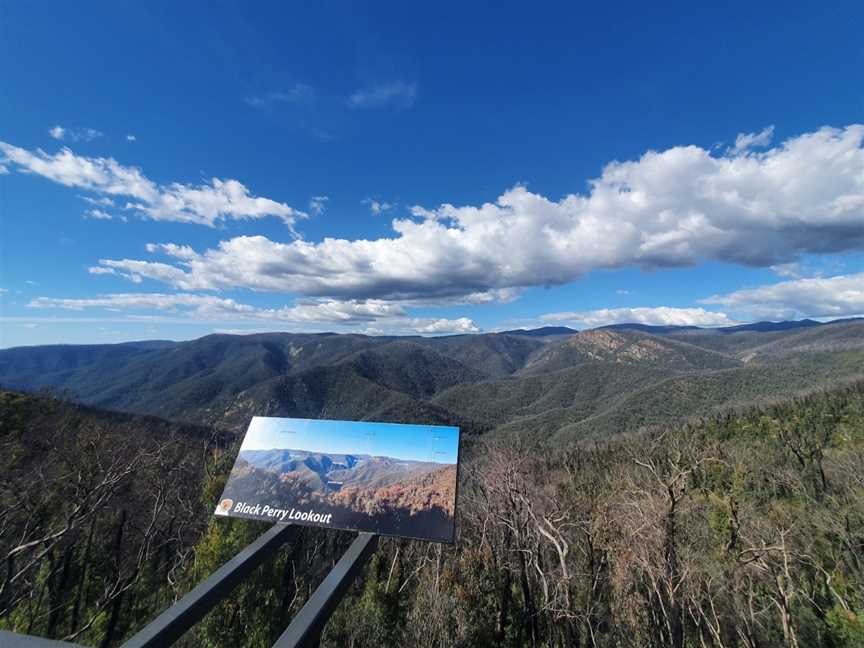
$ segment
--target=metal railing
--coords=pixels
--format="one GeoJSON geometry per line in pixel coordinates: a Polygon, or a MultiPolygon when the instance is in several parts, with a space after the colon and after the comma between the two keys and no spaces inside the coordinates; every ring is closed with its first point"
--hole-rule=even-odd
{"type": "MultiPolygon", "coordinates": [[[[197,623],[260,565],[284,544],[293,540],[299,532],[299,527],[291,525],[275,525],[232,558],[209,577],[124,643],[121,648],[164,648],[172,645],[197,623]]],[[[369,533],[360,533],[276,642],[273,648],[314,648],[318,646],[321,634],[329,618],[377,546],[379,536],[369,533]]],[[[84,648],[77,644],[0,631],[0,648],[84,648]]]]}

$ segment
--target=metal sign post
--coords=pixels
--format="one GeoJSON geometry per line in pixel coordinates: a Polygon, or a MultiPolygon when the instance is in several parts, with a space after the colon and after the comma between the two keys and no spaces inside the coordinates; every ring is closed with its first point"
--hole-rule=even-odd
{"type": "Polygon", "coordinates": [[[377,548],[379,536],[369,533],[360,533],[342,557],[307,602],[272,648],[317,648],[321,634],[330,617],[364,565],[377,548]]]}
{"type": "MultiPolygon", "coordinates": [[[[172,645],[199,621],[260,565],[284,544],[293,540],[300,531],[299,527],[291,525],[275,525],[232,558],[209,577],[124,643],[122,648],[164,648],[172,645]]],[[[0,630],[0,648],[83,648],[77,644],[12,633],[0,630]]]]}
{"type": "Polygon", "coordinates": [[[288,525],[275,525],[231,559],[208,578],[128,640],[121,648],[163,648],[171,645],[221,601],[241,582],[269,557],[275,553],[282,545],[291,540],[299,533],[299,527],[288,525]]]}
{"type": "MultiPolygon", "coordinates": [[[[162,648],[170,646],[223,599],[247,576],[268,557],[300,531],[297,526],[275,525],[188,594],[127,641],[122,648],[162,648]]],[[[273,648],[312,648],[317,646],[322,632],[329,618],[377,546],[379,536],[362,532],[353,542],[276,643],[273,648]]]]}
{"type": "MultiPolygon", "coordinates": [[[[291,541],[299,531],[298,527],[290,525],[275,525],[225,564],[207,579],[124,643],[122,648],[165,648],[174,644],[262,563],[284,544],[291,541]]],[[[377,548],[379,536],[371,533],[360,533],[274,645],[274,648],[316,648],[326,623],[365,564],[377,548]]],[[[7,632],[0,630],[0,646],[12,648],[83,648],[75,644],[7,632]]]]}

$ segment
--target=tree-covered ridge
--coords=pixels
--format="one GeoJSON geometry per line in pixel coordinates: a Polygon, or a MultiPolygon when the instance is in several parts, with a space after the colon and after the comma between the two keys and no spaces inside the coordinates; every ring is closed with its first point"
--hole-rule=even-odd
{"type": "Polygon", "coordinates": [[[213,335],[181,343],[152,342],[115,345],[28,347],[0,350],[0,386],[25,391],[47,386],[66,390],[74,400],[98,407],[198,423],[242,433],[252,415],[406,422],[457,425],[468,434],[503,431],[544,437],[559,445],[590,436],[603,437],[709,413],[864,378],[864,320],[828,323],[790,323],[716,330],[647,327],[599,329],[570,334],[532,335],[497,333],[427,338],[324,334],[265,333],[250,335],[213,335]]]}

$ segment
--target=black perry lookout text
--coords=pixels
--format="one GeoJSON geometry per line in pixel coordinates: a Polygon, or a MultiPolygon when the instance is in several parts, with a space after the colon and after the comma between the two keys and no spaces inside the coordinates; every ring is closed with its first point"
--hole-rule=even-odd
{"type": "Polygon", "coordinates": [[[282,509],[274,508],[268,505],[257,504],[253,505],[242,502],[238,502],[233,508],[234,513],[270,518],[280,521],[289,521],[293,520],[313,522],[323,524],[331,524],[332,520],[332,513],[325,514],[317,513],[312,509],[305,511],[299,511],[294,508],[288,509],[282,509]]]}

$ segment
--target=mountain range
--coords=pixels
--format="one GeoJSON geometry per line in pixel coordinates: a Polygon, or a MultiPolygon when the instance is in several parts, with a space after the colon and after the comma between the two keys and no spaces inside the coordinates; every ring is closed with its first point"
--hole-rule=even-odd
{"type": "Polygon", "coordinates": [[[763,323],[719,329],[618,325],[578,332],[565,327],[431,338],[324,334],[265,333],[248,335],[212,335],[186,342],[152,341],[107,345],[17,347],[0,351],[0,386],[30,392],[45,388],[63,391],[79,402],[106,409],[145,414],[242,431],[252,415],[389,421],[460,425],[467,434],[500,430],[520,431],[558,440],[605,436],[683,417],[701,416],[724,407],[778,399],[854,379],[864,374],[864,320],[847,320],[829,323],[803,322],[763,323]]]}

